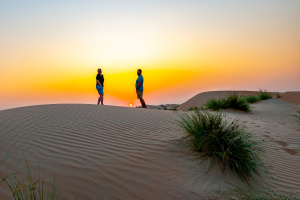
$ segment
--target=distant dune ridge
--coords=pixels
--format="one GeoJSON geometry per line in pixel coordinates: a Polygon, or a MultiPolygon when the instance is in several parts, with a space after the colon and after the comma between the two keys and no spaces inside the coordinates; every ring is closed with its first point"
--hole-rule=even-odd
{"type": "MultiPolygon", "coordinates": [[[[228,185],[225,181],[241,185],[240,179],[229,171],[222,173],[216,165],[208,174],[205,173],[209,166],[206,162],[200,163],[193,159],[193,155],[183,152],[186,139],[175,122],[178,118],[176,113],[166,110],[128,108],[112,106],[105,106],[74,104],[60,104],[58,105],[46,105],[25,107],[0,111],[0,172],[7,174],[20,171],[25,175],[25,165],[19,145],[22,145],[33,174],[37,171],[37,161],[39,160],[41,170],[45,171],[45,180],[52,180],[54,170],[58,181],[62,199],[67,197],[72,200],[78,195],[78,199],[196,199],[207,198],[211,188],[227,187],[228,185]]],[[[271,174],[258,179],[261,185],[283,192],[300,189],[300,125],[293,117],[300,104],[300,92],[288,92],[282,94],[280,98],[275,98],[253,104],[253,109],[251,113],[236,112],[232,110],[224,110],[229,120],[239,118],[245,125],[248,131],[254,134],[258,140],[273,140],[262,144],[265,151],[264,162],[271,174]]],[[[183,110],[189,106],[202,106],[208,99],[226,95],[228,91],[202,92],[178,107],[183,110]]],[[[7,200],[9,196],[7,187],[2,184],[0,188],[0,196],[7,200]]],[[[252,91],[238,91],[239,94],[248,95],[257,93],[252,91]]],[[[255,183],[254,187],[262,187],[255,183]]]]}
{"type": "MultiPolygon", "coordinates": [[[[187,101],[182,104],[178,107],[179,110],[191,108],[189,107],[200,107],[204,105],[208,100],[214,98],[218,98],[226,96],[229,93],[237,93],[240,95],[245,95],[243,96],[252,95],[256,95],[260,93],[257,91],[209,91],[211,92],[206,92],[200,93],[196,95],[187,101]]],[[[274,97],[275,97],[277,93],[275,92],[270,92],[270,94],[274,97]]]]}

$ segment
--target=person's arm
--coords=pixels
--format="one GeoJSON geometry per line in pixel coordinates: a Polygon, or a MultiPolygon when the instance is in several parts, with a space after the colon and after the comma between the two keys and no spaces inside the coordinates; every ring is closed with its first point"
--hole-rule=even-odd
{"type": "Polygon", "coordinates": [[[139,82],[137,86],[136,91],[137,92],[139,87],[141,86],[141,82],[139,82]]]}
{"type": "Polygon", "coordinates": [[[97,82],[101,87],[103,87],[98,79],[97,82]]]}

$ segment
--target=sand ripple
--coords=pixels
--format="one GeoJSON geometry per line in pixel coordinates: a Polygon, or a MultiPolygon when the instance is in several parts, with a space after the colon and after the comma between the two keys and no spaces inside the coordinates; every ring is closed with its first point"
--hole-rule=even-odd
{"type": "MultiPolygon", "coordinates": [[[[167,171],[170,166],[167,154],[169,140],[181,137],[176,130],[175,124],[171,123],[173,112],[155,111],[105,106],[83,105],[46,105],[44,106],[34,106],[1,111],[0,116],[1,138],[0,142],[1,148],[1,172],[5,171],[7,173],[18,171],[24,172],[24,164],[19,145],[22,145],[33,172],[36,168],[37,160],[40,160],[40,166],[49,178],[54,170],[59,181],[62,197],[74,198],[78,194],[80,199],[137,199],[162,197],[168,199],[172,199],[174,195],[168,192],[167,171]]],[[[0,194],[7,197],[3,188],[0,194]]]]}
{"type": "MultiPolygon", "coordinates": [[[[68,105],[49,105],[25,107],[0,111],[0,172],[10,173],[20,171],[24,176],[26,169],[20,148],[21,144],[27,159],[30,164],[32,172],[37,172],[37,161],[39,160],[40,168],[45,174],[45,179],[52,178],[54,170],[58,181],[62,199],[68,197],[73,200],[78,194],[78,199],[196,199],[207,198],[207,193],[213,187],[227,187],[227,181],[239,184],[239,179],[230,172],[223,174],[217,166],[207,174],[208,165],[204,162],[200,164],[194,160],[192,155],[181,153],[182,145],[185,141],[174,122],[176,116],[172,111],[152,110],[105,106],[66,104],[68,105]]],[[[225,111],[229,118],[240,118],[245,124],[258,138],[273,141],[261,144],[266,151],[265,162],[271,174],[262,177],[259,181],[263,186],[271,187],[284,192],[300,189],[300,126],[293,117],[294,107],[278,99],[271,99],[254,104],[253,113],[238,112],[229,110],[225,111]]],[[[9,198],[7,187],[0,186],[0,195],[4,200],[9,198]]]]}

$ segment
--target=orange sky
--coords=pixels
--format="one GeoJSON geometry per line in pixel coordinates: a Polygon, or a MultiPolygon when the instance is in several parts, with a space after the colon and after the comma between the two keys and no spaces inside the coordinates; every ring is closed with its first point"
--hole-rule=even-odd
{"type": "Polygon", "coordinates": [[[103,2],[99,1],[79,2],[65,2],[55,1],[44,3],[29,2],[25,3],[1,2],[0,7],[0,48],[0,109],[29,105],[53,103],[96,103],[98,95],[95,86],[96,69],[102,68],[105,79],[105,104],[127,106],[131,103],[139,106],[135,93],[136,69],[142,68],[145,81],[145,99],[147,104],[174,103],[181,103],[200,92],[212,90],[256,90],[260,88],[276,91],[284,91],[299,90],[300,81],[300,12],[300,1],[282,1],[222,1],[154,1],[148,2],[132,1],[125,3],[121,1],[103,2]]]}

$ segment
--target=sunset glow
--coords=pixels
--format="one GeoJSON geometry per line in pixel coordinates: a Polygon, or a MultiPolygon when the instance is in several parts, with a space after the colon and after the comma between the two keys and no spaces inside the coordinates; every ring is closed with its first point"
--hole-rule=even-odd
{"type": "Polygon", "coordinates": [[[1,19],[0,26],[0,82],[0,109],[39,104],[62,103],[87,103],[96,104],[98,96],[95,86],[97,69],[101,68],[105,77],[104,96],[106,105],[130,106],[139,104],[135,91],[136,70],[141,67],[144,78],[144,97],[148,104],[175,103],[182,103],[200,92],[214,90],[256,90],[263,88],[272,91],[284,91],[299,90],[300,81],[300,22],[300,1],[286,1],[207,1],[131,1],[127,3],[120,1],[107,1],[37,2],[21,2],[17,4],[10,1],[1,1],[0,6],[1,19]]]}

